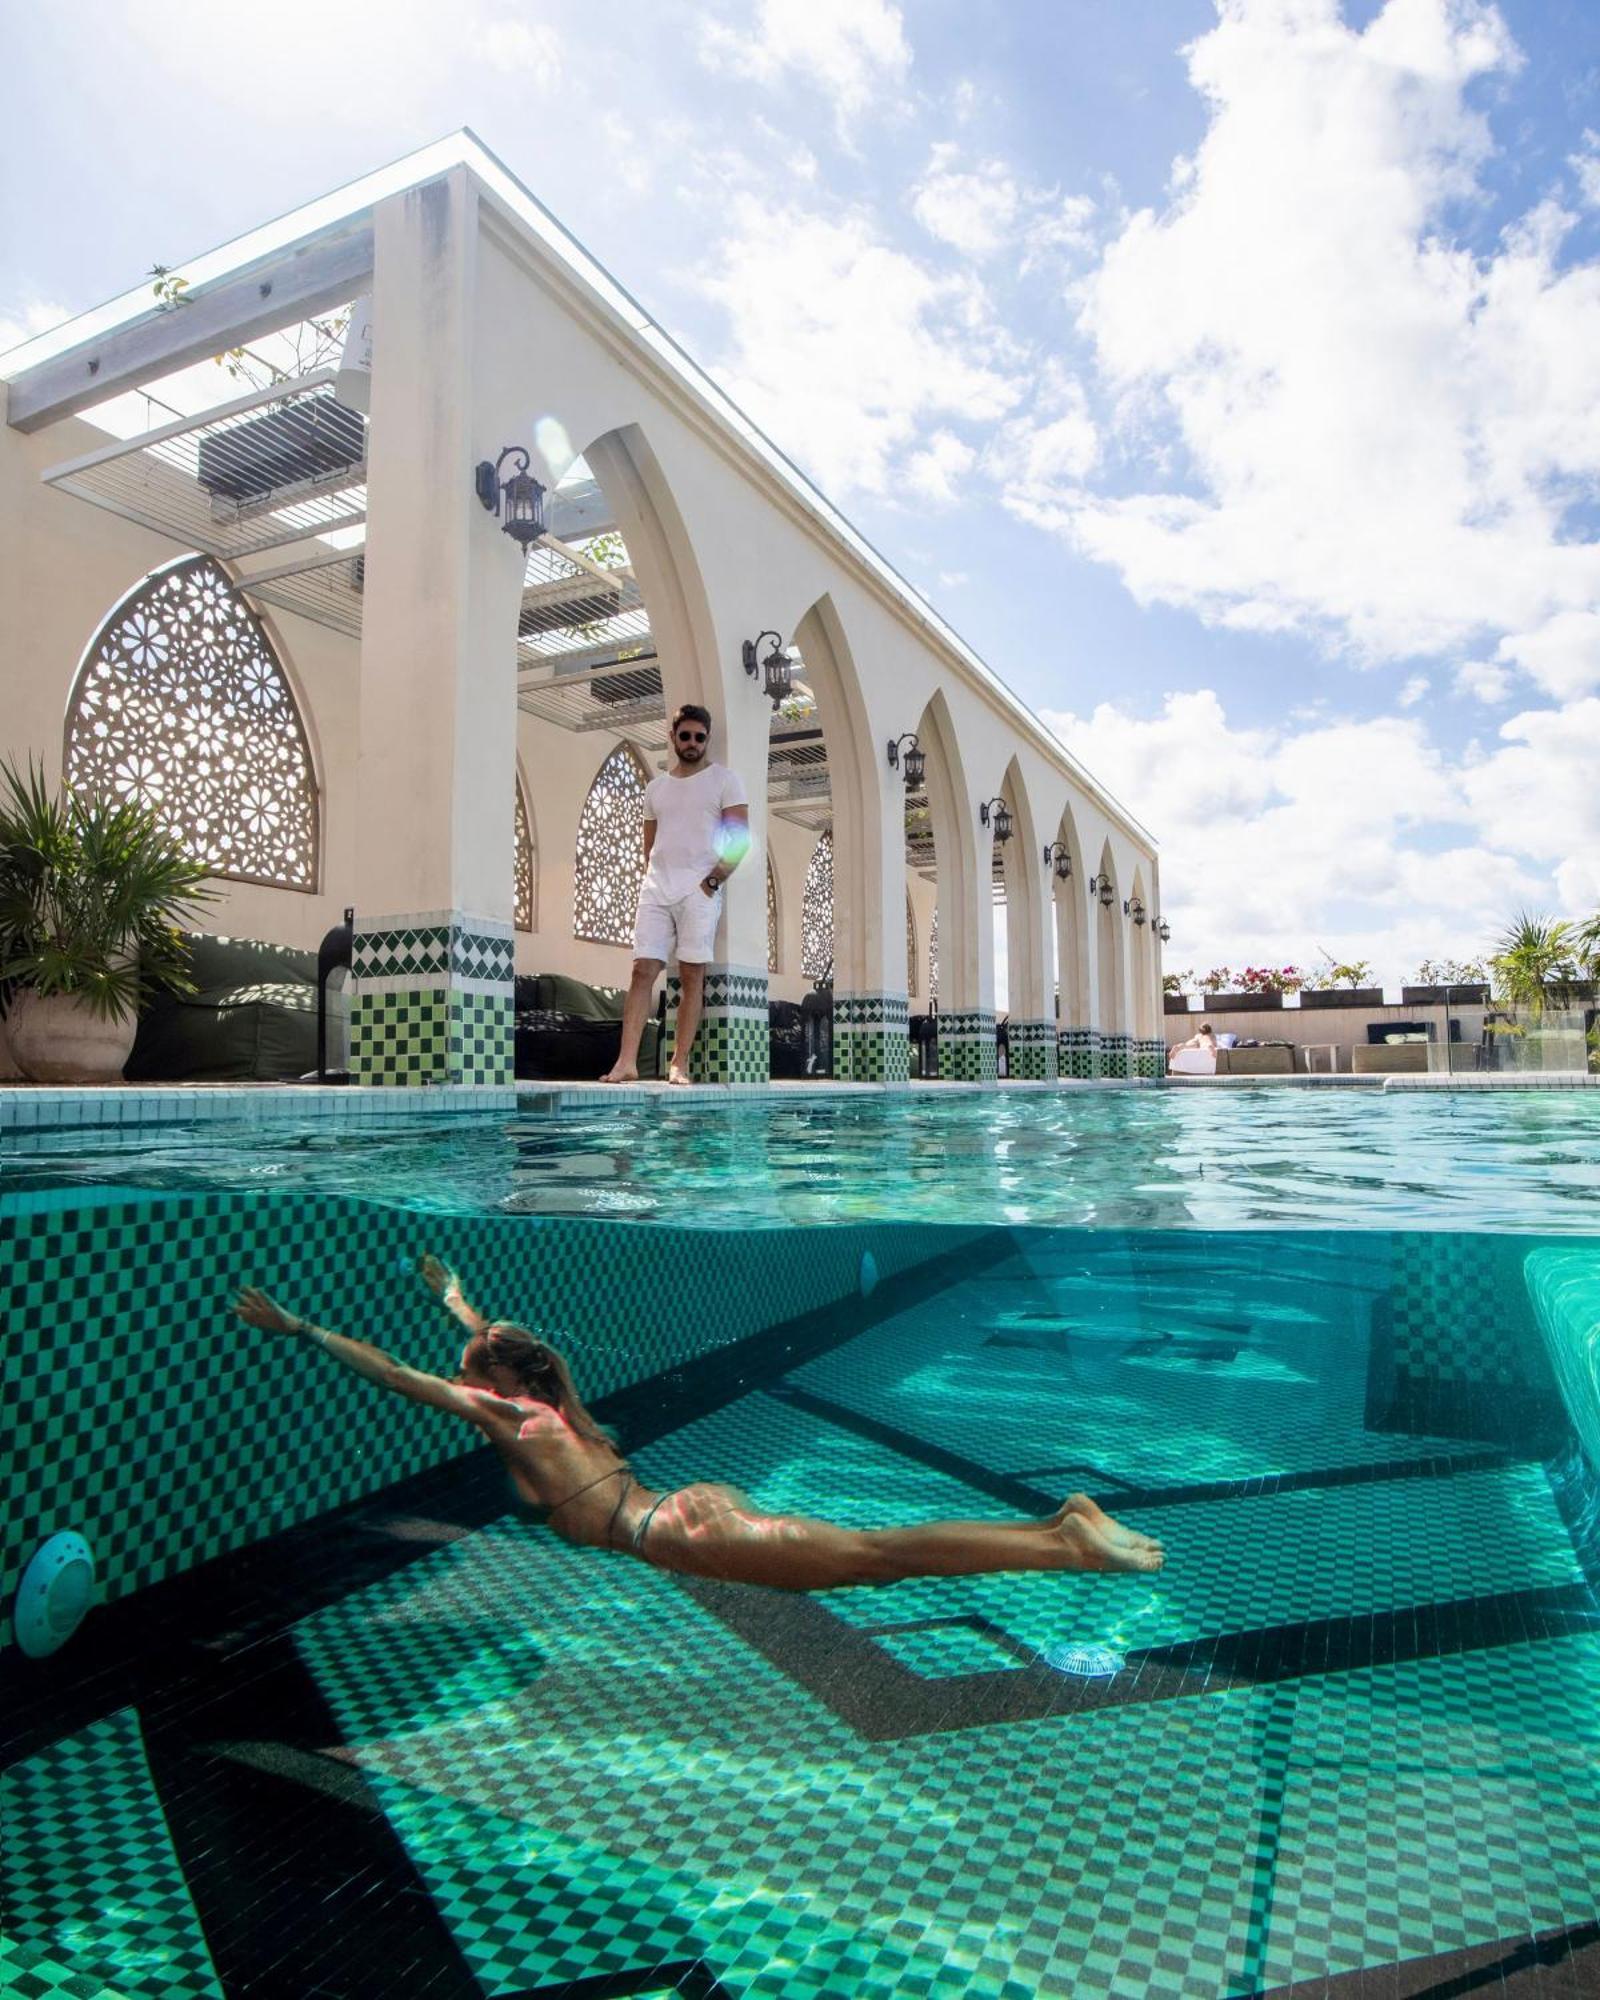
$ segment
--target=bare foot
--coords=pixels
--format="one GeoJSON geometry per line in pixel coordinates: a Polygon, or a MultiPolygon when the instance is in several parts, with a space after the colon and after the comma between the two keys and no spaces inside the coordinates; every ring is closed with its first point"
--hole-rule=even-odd
{"type": "Polygon", "coordinates": [[[1128,1528],[1106,1513],[1086,1493],[1076,1493],[1069,1496],[1052,1520],[1052,1525],[1058,1526],[1067,1518],[1075,1516],[1084,1520],[1114,1546],[1160,1552],[1163,1546],[1157,1539],[1128,1528]]]}
{"type": "Polygon", "coordinates": [[[688,1070],[674,1062],[669,1065],[668,1080],[669,1085],[687,1087],[692,1085],[693,1080],[688,1070]]]}
{"type": "Polygon", "coordinates": [[[639,1076],[638,1068],[619,1063],[597,1080],[603,1083],[621,1083],[637,1081],[639,1076]]]}
{"type": "Polygon", "coordinates": [[[1061,1543],[1064,1559],[1061,1567],[1087,1571],[1152,1573],[1164,1567],[1164,1555],[1158,1545],[1136,1548],[1113,1542],[1080,1514],[1069,1513],[1048,1531],[1061,1543]]]}

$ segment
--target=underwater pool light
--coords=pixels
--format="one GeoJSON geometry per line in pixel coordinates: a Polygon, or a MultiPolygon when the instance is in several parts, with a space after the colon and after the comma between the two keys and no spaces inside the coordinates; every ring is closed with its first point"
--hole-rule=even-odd
{"type": "Polygon", "coordinates": [[[17,1590],[14,1608],[14,1629],[18,1646],[27,1657],[42,1658],[54,1653],[71,1638],[96,1600],[94,1559],[83,1536],[67,1531],[55,1534],[41,1544],[27,1564],[17,1590]]]}
{"type": "Polygon", "coordinates": [[[1048,1648],[1041,1655],[1043,1662],[1056,1671],[1084,1678],[1108,1677],[1123,1671],[1126,1666],[1126,1656],[1112,1647],[1100,1644],[1066,1643],[1048,1648]]]}

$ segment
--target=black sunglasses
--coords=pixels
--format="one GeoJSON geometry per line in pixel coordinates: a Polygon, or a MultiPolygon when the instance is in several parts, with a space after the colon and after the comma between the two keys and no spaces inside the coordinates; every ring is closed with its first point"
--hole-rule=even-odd
{"type": "Polygon", "coordinates": [[[680,729],[676,734],[676,740],[682,742],[703,743],[708,740],[707,733],[703,731],[695,731],[680,729]]]}

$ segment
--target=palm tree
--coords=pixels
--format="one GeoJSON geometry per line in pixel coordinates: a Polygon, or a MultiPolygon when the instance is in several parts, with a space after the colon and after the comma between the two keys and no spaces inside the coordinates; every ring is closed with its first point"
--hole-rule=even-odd
{"type": "Polygon", "coordinates": [[[1600,910],[1586,920],[1574,926],[1572,932],[1572,942],[1584,976],[1590,978],[1600,976],[1600,910]]]}
{"type": "Polygon", "coordinates": [[[1499,1001],[1539,1021],[1549,998],[1560,997],[1562,989],[1577,977],[1576,959],[1582,948],[1574,926],[1566,921],[1533,916],[1524,910],[1500,937],[1490,962],[1499,1001]]]}

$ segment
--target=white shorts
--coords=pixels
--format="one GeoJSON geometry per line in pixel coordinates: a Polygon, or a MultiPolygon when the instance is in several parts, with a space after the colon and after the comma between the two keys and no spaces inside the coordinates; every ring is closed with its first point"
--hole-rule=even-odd
{"type": "Polygon", "coordinates": [[[721,892],[709,897],[698,886],[683,898],[671,902],[661,899],[647,886],[640,891],[632,949],[636,958],[706,964],[714,958],[714,942],[723,899],[721,892]]]}

